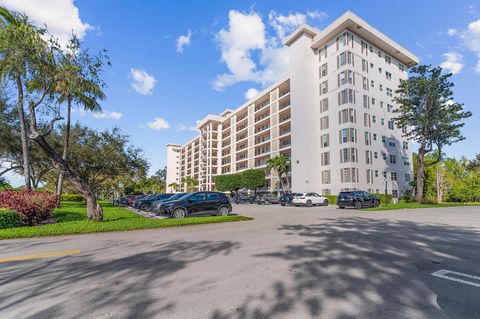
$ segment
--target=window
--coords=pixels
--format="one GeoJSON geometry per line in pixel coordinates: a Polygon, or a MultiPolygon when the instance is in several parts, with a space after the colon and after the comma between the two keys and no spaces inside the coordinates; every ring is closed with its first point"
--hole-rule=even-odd
{"type": "Polygon", "coordinates": [[[393,92],[391,88],[386,88],[386,92],[387,96],[393,97],[393,92]]]}
{"type": "Polygon", "coordinates": [[[320,112],[324,112],[328,111],[329,107],[328,98],[323,98],[325,99],[320,100],[320,112]]]}
{"type": "Polygon", "coordinates": [[[320,78],[327,76],[328,71],[327,70],[327,63],[323,64],[320,68],[320,78]]]}
{"type": "Polygon", "coordinates": [[[371,145],[371,133],[369,132],[365,132],[365,145],[371,145]]]}
{"type": "Polygon", "coordinates": [[[331,189],[323,189],[322,192],[323,195],[331,195],[331,189]]]}
{"type": "Polygon", "coordinates": [[[382,152],[382,157],[386,162],[386,153],[384,152],[382,152]]]}
{"type": "Polygon", "coordinates": [[[396,145],[395,140],[394,138],[390,138],[388,140],[390,148],[391,147],[395,147],[396,145]]]}
{"type": "Polygon", "coordinates": [[[397,181],[397,173],[395,172],[391,172],[391,180],[393,181],[397,181]]]}
{"type": "Polygon", "coordinates": [[[372,155],[372,151],[368,151],[368,150],[365,152],[366,156],[366,164],[372,164],[373,162],[372,155]]]}
{"type": "Polygon", "coordinates": [[[369,89],[368,83],[368,79],[365,77],[363,77],[362,85],[364,90],[368,91],[369,89]]]}
{"type": "Polygon", "coordinates": [[[207,200],[219,200],[219,194],[217,193],[207,193],[207,200]]]}
{"type": "Polygon", "coordinates": [[[382,142],[385,143],[387,138],[386,137],[385,135],[382,135],[382,142]]]}
{"type": "Polygon", "coordinates": [[[381,59],[382,55],[382,54],[380,50],[378,50],[377,54],[378,52],[378,57],[380,57],[381,59]]]}
{"type": "Polygon", "coordinates": [[[373,133],[373,140],[376,141],[377,139],[377,134],[375,133],[373,133]]]}
{"type": "Polygon", "coordinates": [[[340,72],[338,75],[338,86],[344,85],[348,83],[351,84],[355,84],[354,81],[354,75],[353,71],[349,70],[347,70],[340,72]]]}
{"type": "Polygon", "coordinates": [[[205,193],[197,193],[189,197],[189,199],[195,202],[200,201],[206,200],[205,199],[205,193]]]}
{"type": "Polygon", "coordinates": [[[387,104],[387,110],[388,112],[392,112],[393,110],[393,105],[387,104]]]}
{"type": "Polygon", "coordinates": [[[354,162],[358,162],[358,150],[355,148],[343,148],[345,149],[340,149],[340,162],[343,163],[354,162]]]}
{"type": "Polygon", "coordinates": [[[371,127],[370,116],[368,113],[364,113],[364,126],[367,127],[371,127]]]}
{"type": "Polygon", "coordinates": [[[393,199],[394,198],[398,198],[398,190],[397,189],[393,189],[392,192],[393,199]]]}
{"type": "Polygon", "coordinates": [[[381,121],[381,125],[384,125],[385,120],[382,118],[381,121]]]}
{"type": "Polygon", "coordinates": [[[384,106],[384,102],[382,101],[380,101],[380,108],[383,108],[384,106]]]}
{"type": "Polygon", "coordinates": [[[358,182],[359,181],[358,176],[358,168],[344,168],[340,170],[341,176],[341,182],[344,183],[358,182]]]}
{"type": "Polygon", "coordinates": [[[382,91],[383,91],[383,86],[381,83],[379,86],[379,90],[382,91]]]}
{"type": "Polygon", "coordinates": [[[404,150],[408,150],[408,142],[407,141],[403,141],[402,143],[402,147],[404,150]]]}
{"type": "Polygon", "coordinates": [[[368,47],[367,43],[362,40],[361,43],[361,50],[362,54],[364,54],[368,55],[368,47]]]}
{"type": "Polygon", "coordinates": [[[405,180],[406,182],[410,182],[411,181],[411,177],[410,174],[405,174],[405,180]]]}
{"type": "Polygon", "coordinates": [[[377,159],[378,159],[378,152],[374,152],[374,158],[377,159]]]}
{"type": "Polygon", "coordinates": [[[388,123],[388,128],[392,130],[394,130],[394,120],[389,120],[388,123]]]}
{"type": "Polygon", "coordinates": [[[362,71],[368,73],[368,68],[369,70],[368,63],[365,59],[362,59],[362,71]]]}
{"type": "Polygon", "coordinates": [[[355,103],[355,91],[351,89],[345,89],[338,93],[338,101],[339,105],[340,105],[348,103],[355,103]]]}
{"type": "MultiPolygon", "coordinates": [[[[378,177],[379,176],[378,171],[379,170],[375,170],[375,177],[378,177]]],[[[378,189],[377,192],[378,194],[378,189]]]]}
{"type": "Polygon", "coordinates": [[[330,146],[329,145],[329,134],[325,134],[321,136],[321,144],[322,148],[330,146]]]}
{"type": "Polygon", "coordinates": [[[329,128],[329,117],[327,116],[321,118],[321,130],[324,130],[329,128]]]}
{"type": "Polygon", "coordinates": [[[382,68],[380,67],[378,68],[379,74],[382,74],[383,72],[382,68]]]}
{"type": "Polygon", "coordinates": [[[351,108],[347,108],[340,111],[339,112],[339,124],[342,124],[350,122],[352,123],[356,123],[356,112],[355,110],[351,108]]]}
{"type": "Polygon", "coordinates": [[[387,71],[386,70],[385,75],[387,80],[392,80],[392,73],[391,73],[387,71]]]}
{"type": "Polygon", "coordinates": [[[326,171],[322,171],[322,184],[330,184],[331,182],[331,177],[330,170],[324,170],[326,171]]]}
{"type": "Polygon", "coordinates": [[[337,56],[337,67],[339,67],[343,66],[347,64],[352,65],[354,65],[354,57],[351,51],[344,51],[337,56]]]}
{"type": "Polygon", "coordinates": [[[340,144],[344,143],[353,142],[357,142],[356,133],[356,129],[352,128],[346,128],[339,131],[339,136],[340,144]]]}
{"type": "Polygon", "coordinates": [[[327,46],[325,45],[324,47],[319,49],[318,54],[319,52],[319,61],[321,61],[327,58],[327,46]]]}
{"type": "Polygon", "coordinates": [[[391,64],[391,57],[389,57],[389,56],[385,54],[385,61],[387,64],[391,64]]]}
{"type": "Polygon", "coordinates": [[[369,169],[368,168],[366,172],[367,174],[367,183],[369,184],[373,184],[373,171],[369,169]]]}
{"type": "Polygon", "coordinates": [[[403,162],[405,166],[410,166],[410,162],[408,157],[402,157],[403,162]]]}
{"type": "Polygon", "coordinates": [[[325,81],[320,84],[320,95],[326,94],[328,91],[328,80],[325,81]]]}
{"type": "Polygon", "coordinates": [[[363,104],[364,108],[365,108],[369,109],[370,107],[370,99],[367,95],[363,95],[363,104]]]}
{"type": "Polygon", "coordinates": [[[323,166],[330,165],[330,152],[325,152],[321,153],[321,165],[323,166]]]}
{"type": "Polygon", "coordinates": [[[396,164],[396,156],[394,155],[390,155],[390,163],[392,164],[396,164]]]}
{"type": "Polygon", "coordinates": [[[375,83],[372,79],[371,81],[371,87],[374,88],[375,87],[375,83]]]}
{"type": "Polygon", "coordinates": [[[399,63],[398,66],[400,71],[405,71],[405,66],[403,64],[399,63]]]}
{"type": "Polygon", "coordinates": [[[376,123],[376,117],[374,114],[372,117],[372,122],[375,123],[376,123]]]}

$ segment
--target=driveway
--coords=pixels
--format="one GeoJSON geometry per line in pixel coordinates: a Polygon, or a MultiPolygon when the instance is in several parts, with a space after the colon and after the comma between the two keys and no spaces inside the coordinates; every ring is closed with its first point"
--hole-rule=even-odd
{"type": "Polygon", "coordinates": [[[275,206],[238,205],[233,212],[254,217],[253,221],[151,230],[25,240],[0,241],[0,257],[79,250],[78,254],[68,256],[0,263],[0,318],[208,318],[213,319],[246,318],[480,318],[480,208],[466,207],[373,212],[367,212],[331,207],[299,208],[275,206]]]}

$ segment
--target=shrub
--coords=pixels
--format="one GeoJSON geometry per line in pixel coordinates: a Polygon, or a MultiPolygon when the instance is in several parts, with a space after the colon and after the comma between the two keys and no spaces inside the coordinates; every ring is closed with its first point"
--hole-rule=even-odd
{"type": "Polygon", "coordinates": [[[328,200],[329,205],[335,205],[336,203],[337,195],[320,195],[326,197],[328,200]]]}
{"type": "Polygon", "coordinates": [[[422,203],[427,204],[438,204],[436,195],[428,194],[423,197],[422,203]]]}
{"type": "Polygon", "coordinates": [[[77,194],[62,194],[61,196],[61,200],[63,201],[67,201],[80,202],[84,201],[84,199],[83,195],[77,194]]]}
{"type": "Polygon", "coordinates": [[[388,204],[392,203],[393,195],[391,194],[387,194],[386,198],[385,195],[386,194],[378,193],[374,193],[371,195],[378,197],[380,200],[380,204],[385,204],[386,201],[386,199],[388,204]]]}
{"type": "Polygon", "coordinates": [[[11,228],[18,227],[22,226],[21,221],[19,216],[15,211],[7,210],[0,210],[0,229],[11,228]]]}
{"type": "Polygon", "coordinates": [[[54,194],[48,192],[32,191],[16,191],[11,190],[0,192],[0,206],[16,211],[23,225],[36,225],[50,218],[53,210],[55,209],[57,196],[54,194]]]}

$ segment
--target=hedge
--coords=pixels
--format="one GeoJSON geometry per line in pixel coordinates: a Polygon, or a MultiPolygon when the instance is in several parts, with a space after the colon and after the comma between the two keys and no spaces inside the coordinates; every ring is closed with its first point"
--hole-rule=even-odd
{"type": "Polygon", "coordinates": [[[0,209],[0,229],[11,228],[23,226],[20,219],[20,216],[14,211],[10,210],[0,209]]]}
{"type": "Polygon", "coordinates": [[[56,208],[57,196],[53,193],[38,191],[30,191],[26,190],[18,191],[9,190],[0,192],[0,206],[14,211],[18,214],[23,225],[31,226],[40,224],[50,218],[53,211],[56,208]]]}
{"type": "Polygon", "coordinates": [[[63,201],[67,201],[80,202],[84,201],[84,196],[79,194],[62,194],[61,196],[61,200],[63,201]]]}

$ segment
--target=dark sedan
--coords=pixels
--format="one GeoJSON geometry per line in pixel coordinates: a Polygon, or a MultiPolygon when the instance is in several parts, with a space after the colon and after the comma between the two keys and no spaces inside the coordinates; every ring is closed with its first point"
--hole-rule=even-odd
{"type": "Polygon", "coordinates": [[[367,192],[363,191],[352,191],[348,192],[340,192],[337,197],[337,201],[336,202],[339,208],[343,209],[346,207],[353,207],[357,209],[368,207],[376,207],[380,205],[380,200],[378,197],[374,196],[367,192]]]}
{"type": "Polygon", "coordinates": [[[195,192],[184,196],[177,200],[169,201],[162,205],[162,209],[164,213],[174,218],[184,218],[190,215],[199,215],[212,214],[222,216],[227,216],[232,210],[230,200],[224,193],[218,192],[195,192]]]}

